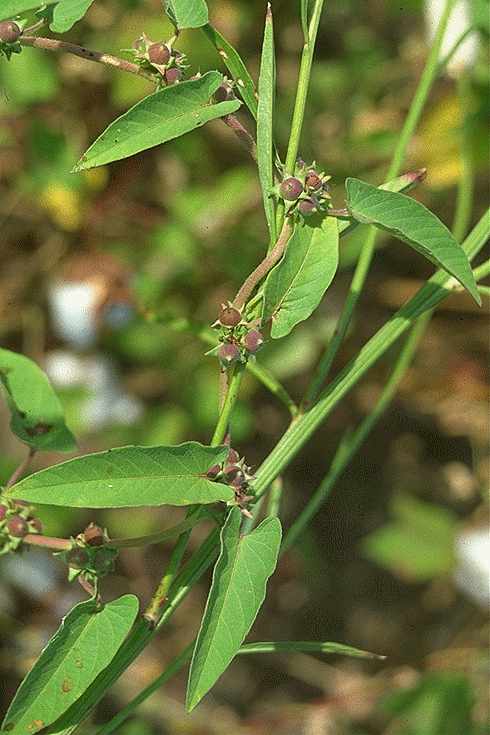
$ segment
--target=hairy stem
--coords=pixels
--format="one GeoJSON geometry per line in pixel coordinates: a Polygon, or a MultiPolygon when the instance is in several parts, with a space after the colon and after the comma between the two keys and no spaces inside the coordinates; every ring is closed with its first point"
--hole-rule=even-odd
{"type": "Polygon", "coordinates": [[[15,484],[23,475],[27,470],[30,464],[30,463],[37,450],[31,447],[28,452],[26,456],[15,470],[11,476],[7,481],[5,488],[9,488],[15,484]]]}
{"type": "Polygon", "coordinates": [[[97,62],[143,78],[153,83],[157,82],[156,75],[144,70],[138,65],[115,56],[101,52],[91,50],[82,46],[64,41],[49,38],[34,36],[21,36],[19,41],[22,45],[52,52],[63,52],[71,54],[89,61],[97,62]]]}
{"type": "Polygon", "coordinates": [[[240,310],[248,300],[257,286],[282,257],[288,241],[292,233],[292,225],[289,219],[286,219],[276,244],[270,252],[247,278],[240,288],[233,301],[233,305],[240,310]]]}

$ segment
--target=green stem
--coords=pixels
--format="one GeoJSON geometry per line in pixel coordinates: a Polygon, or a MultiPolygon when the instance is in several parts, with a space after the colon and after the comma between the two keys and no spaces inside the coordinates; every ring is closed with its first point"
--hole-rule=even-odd
{"type": "Polygon", "coordinates": [[[471,87],[469,78],[465,73],[458,79],[458,96],[462,114],[462,119],[460,132],[461,140],[460,148],[461,174],[459,178],[454,219],[452,228],[455,239],[459,242],[463,239],[467,232],[471,217],[474,189],[474,167],[472,149],[467,128],[467,123],[471,105],[471,87]]]}
{"type": "Polygon", "coordinates": [[[308,32],[308,37],[305,42],[302,53],[298,81],[295,104],[292,121],[285,166],[286,172],[293,175],[295,170],[304,118],[307,98],[310,81],[312,63],[320,19],[324,3],[324,0],[315,0],[311,16],[308,32]]]}
{"type": "Polygon", "coordinates": [[[244,372],[244,365],[238,364],[233,370],[229,382],[228,388],[223,406],[211,441],[211,446],[215,447],[221,445],[227,433],[231,415],[238,398],[240,387],[244,372]]]}
{"type": "Polygon", "coordinates": [[[410,364],[428,323],[431,317],[431,311],[419,318],[415,324],[399,355],[389,378],[384,387],[380,397],[372,411],[362,422],[354,433],[348,432],[341,440],[331,464],[330,470],[303,510],[297,517],[284,538],[281,551],[283,553],[293,545],[328,497],[335,484],[376,424],[392,400],[404,375],[410,364]]]}
{"type": "Polygon", "coordinates": [[[479,281],[486,277],[490,274],[490,258],[484,262],[479,266],[475,268],[473,272],[474,274],[475,280],[479,281]]]}
{"type": "Polygon", "coordinates": [[[283,487],[282,477],[277,477],[272,484],[270,493],[268,498],[267,513],[267,517],[277,517],[279,514],[281,501],[282,497],[283,487]]]}
{"type": "MultiPolygon", "coordinates": [[[[305,112],[315,47],[324,0],[315,0],[312,12],[307,36],[303,47],[298,78],[297,90],[285,165],[285,172],[294,176],[305,112]]],[[[281,230],[284,221],[285,211],[285,203],[280,199],[276,211],[276,225],[277,231],[281,230]]]]}
{"type": "MultiPolygon", "coordinates": [[[[333,337],[320,360],[312,380],[305,394],[304,405],[306,407],[315,400],[330,371],[333,362],[349,328],[356,307],[363,289],[375,251],[377,232],[375,228],[371,227],[357,264],[348,294],[333,337]]],[[[408,146],[418,124],[432,86],[438,74],[442,68],[438,61],[442,44],[449,19],[455,0],[447,0],[445,8],[440,20],[436,35],[421,78],[398,140],[387,175],[388,181],[399,174],[408,146]]]]}

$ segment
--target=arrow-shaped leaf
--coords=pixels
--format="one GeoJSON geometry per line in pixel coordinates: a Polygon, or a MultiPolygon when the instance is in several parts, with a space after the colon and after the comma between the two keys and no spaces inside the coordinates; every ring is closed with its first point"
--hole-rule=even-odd
{"type": "Polygon", "coordinates": [[[265,287],[263,317],[264,321],[272,320],[271,333],[272,338],[279,338],[289,334],[296,324],[308,318],[318,306],[323,296],[333,279],[337,269],[339,256],[338,247],[339,236],[337,220],[333,217],[315,217],[307,222],[298,223],[293,234],[288,243],[284,257],[268,276],[265,287]]]}
{"type": "Polygon", "coordinates": [[[222,82],[224,77],[218,72],[210,71],[200,78],[179,83],[156,92],[146,97],[113,122],[108,127],[90,147],[73,169],[76,172],[102,165],[125,158],[173,139],[200,127],[209,121],[236,111],[240,106],[240,101],[236,99],[215,104],[210,104],[210,99],[222,82]]]}
{"type": "Polygon", "coordinates": [[[22,355],[0,348],[0,383],[4,385],[11,414],[11,429],[20,439],[34,449],[50,451],[73,451],[76,447],[75,439],[65,424],[63,408],[46,375],[33,361],[22,355]]]}
{"type": "Polygon", "coordinates": [[[478,304],[482,304],[480,298],[470,264],[463,250],[446,226],[430,211],[423,205],[410,197],[400,193],[380,189],[357,179],[349,178],[346,182],[348,208],[354,218],[363,223],[374,224],[406,242],[423,255],[435,265],[442,268],[460,282],[469,292],[478,304]]]}
{"type": "Polygon", "coordinates": [[[190,670],[186,705],[189,711],[193,709],[221,675],[238,652],[243,641],[250,629],[264,600],[267,581],[275,569],[281,541],[281,527],[278,518],[267,518],[250,534],[240,537],[241,512],[237,507],[230,511],[222,530],[221,541],[221,553],[214,570],[213,579],[202,622],[195,647],[190,670]]]}
{"type": "Polygon", "coordinates": [[[59,718],[86,690],[102,670],[109,665],[134,623],[138,610],[138,599],[132,595],[126,595],[105,605],[99,610],[95,601],[91,600],[80,603],[68,613],[61,625],[21,684],[4,718],[2,730],[10,735],[31,735],[47,727],[59,718]]]}
{"type": "Polygon", "coordinates": [[[233,500],[234,494],[229,486],[209,480],[206,473],[209,468],[224,461],[227,455],[226,447],[211,448],[192,441],[173,447],[148,447],[128,446],[83,456],[42,470],[27,477],[6,491],[7,496],[29,502],[69,507],[112,508],[146,506],[203,504],[233,500]]]}

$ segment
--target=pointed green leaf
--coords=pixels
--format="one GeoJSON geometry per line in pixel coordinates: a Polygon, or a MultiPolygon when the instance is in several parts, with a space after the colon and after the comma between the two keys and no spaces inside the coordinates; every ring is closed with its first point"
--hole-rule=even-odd
{"type": "Polygon", "coordinates": [[[289,334],[295,325],[309,317],[317,307],[333,279],[337,269],[339,256],[338,247],[339,236],[337,218],[316,216],[305,223],[298,223],[293,234],[288,243],[284,257],[268,276],[265,287],[263,317],[264,321],[272,320],[271,336],[276,339],[289,334]]]}
{"type": "Polygon", "coordinates": [[[233,46],[222,36],[216,28],[210,24],[206,24],[202,29],[217,51],[236,84],[235,90],[239,93],[254,118],[257,119],[257,99],[254,82],[240,56],[233,46]]]}
{"type": "Polygon", "coordinates": [[[56,33],[63,33],[71,29],[73,25],[82,19],[88,11],[94,0],[60,0],[53,12],[53,18],[50,24],[50,29],[56,33]]]}
{"type": "Polygon", "coordinates": [[[10,735],[32,735],[53,723],[83,694],[100,672],[108,666],[131,629],[138,611],[138,599],[132,595],[126,595],[97,609],[97,603],[92,600],[84,601],[72,609],[64,619],[61,625],[21,684],[5,716],[2,727],[10,735]]]}
{"type": "Polygon", "coordinates": [[[185,134],[203,125],[207,122],[233,112],[239,108],[241,103],[237,99],[216,104],[210,104],[210,98],[224,80],[220,72],[210,71],[200,78],[179,83],[156,92],[143,99],[112,123],[90,147],[73,169],[76,172],[102,165],[125,158],[185,134]]]}
{"type": "MultiPolygon", "coordinates": [[[[404,174],[380,185],[378,188],[384,190],[405,193],[411,190],[419,183],[424,180],[426,173],[426,169],[422,168],[404,174]]],[[[339,219],[339,236],[344,237],[357,227],[360,223],[352,218],[348,220],[339,219]]]]}
{"type": "Polygon", "coordinates": [[[176,28],[180,30],[188,28],[197,28],[205,25],[208,21],[208,9],[205,0],[163,0],[164,7],[165,11],[176,28]]]}
{"type": "Polygon", "coordinates": [[[196,442],[189,442],[173,447],[152,447],[128,446],[91,454],[64,462],[32,474],[7,490],[6,495],[17,499],[66,507],[114,508],[146,506],[202,504],[233,500],[234,494],[230,487],[208,479],[206,473],[209,468],[224,461],[227,455],[226,447],[215,448],[204,446],[196,442]]]}
{"type": "Polygon", "coordinates": [[[271,242],[275,242],[276,238],[275,215],[274,201],[271,196],[271,190],[274,184],[273,171],[273,127],[276,78],[273,21],[270,3],[267,9],[258,86],[257,137],[257,162],[265,212],[269,230],[271,242]]]}
{"type": "Polygon", "coordinates": [[[481,301],[468,258],[447,227],[431,212],[422,204],[404,194],[379,189],[357,179],[349,178],[346,182],[348,209],[358,222],[373,224],[387,231],[406,242],[423,255],[435,265],[442,268],[460,282],[480,305],[481,301]]]}
{"type": "Polygon", "coordinates": [[[372,659],[384,659],[384,656],[359,649],[341,643],[329,642],[305,641],[269,641],[265,642],[257,642],[245,644],[240,648],[240,655],[248,654],[277,653],[293,653],[297,652],[308,653],[319,653],[344,655],[357,658],[372,659]]]}
{"type": "Polygon", "coordinates": [[[221,552],[214,570],[212,583],[192,659],[188,681],[186,705],[188,710],[192,710],[226,669],[238,652],[256,617],[265,597],[267,581],[275,570],[281,541],[281,526],[278,518],[268,518],[249,534],[240,537],[241,512],[237,507],[230,511],[223,527],[221,537],[221,552]]]}
{"type": "Polygon", "coordinates": [[[65,424],[63,408],[46,375],[33,361],[22,355],[0,348],[0,383],[4,386],[11,414],[11,428],[17,437],[34,449],[39,450],[66,452],[76,450],[76,442],[72,434],[65,424]]]}
{"type": "Polygon", "coordinates": [[[0,21],[7,19],[11,19],[20,14],[37,9],[45,5],[51,5],[56,4],[60,0],[1,0],[0,7],[0,21]]]}

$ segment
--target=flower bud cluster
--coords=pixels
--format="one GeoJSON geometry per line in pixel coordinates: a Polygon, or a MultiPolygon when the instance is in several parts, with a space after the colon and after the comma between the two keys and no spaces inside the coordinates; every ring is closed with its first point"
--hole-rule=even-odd
{"type": "Polygon", "coordinates": [[[109,539],[107,532],[92,522],[86,529],[73,540],[71,548],[59,554],[69,568],[68,578],[72,581],[81,575],[92,584],[98,578],[105,576],[114,571],[115,561],[118,555],[117,549],[108,545],[109,539]]]}
{"type": "Polygon", "coordinates": [[[254,477],[251,471],[251,467],[247,466],[244,460],[235,449],[230,447],[226,461],[221,465],[217,464],[210,468],[207,473],[208,478],[230,486],[234,490],[235,496],[235,503],[239,506],[242,513],[248,517],[252,516],[245,506],[255,497],[251,493],[250,483],[253,481],[254,477]]]}
{"type": "Polygon", "coordinates": [[[9,59],[13,53],[21,53],[22,49],[19,40],[22,34],[22,26],[15,22],[7,20],[0,22],[0,57],[2,52],[9,59]]]}
{"type": "Polygon", "coordinates": [[[328,182],[332,177],[318,171],[314,162],[309,166],[300,160],[294,176],[286,176],[276,190],[276,195],[285,202],[287,212],[293,210],[303,217],[308,217],[329,207],[331,197],[328,182]]]}
{"type": "Polygon", "coordinates": [[[233,100],[236,97],[233,90],[234,82],[226,77],[223,78],[223,82],[214,93],[214,98],[217,103],[233,100]]]}
{"type": "Polygon", "coordinates": [[[166,86],[170,86],[181,81],[184,77],[185,71],[187,67],[185,55],[172,47],[172,41],[152,41],[144,33],[133,43],[133,47],[129,51],[133,55],[135,62],[148,71],[160,73],[162,84],[166,86]]]}
{"type": "Polygon", "coordinates": [[[220,345],[217,349],[217,355],[223,368],[226,369],[239,362],[244,363],[252,356],[257,353],[264,343],[264,338],[261,332],[253,327],[244,319],[241,311],[228,302],[222,305],[217,321],[212,325],[220,330],[220,345]]]}
{"type": "Polygon", "coordinates": [[[39,519],[32,515],[32,507],[5,499],[0,500],[0,556],[7,553],[17,551],[22,544],[23,538],[28,534],[38,534],[42,533],[42,525],[39,519]]]}

